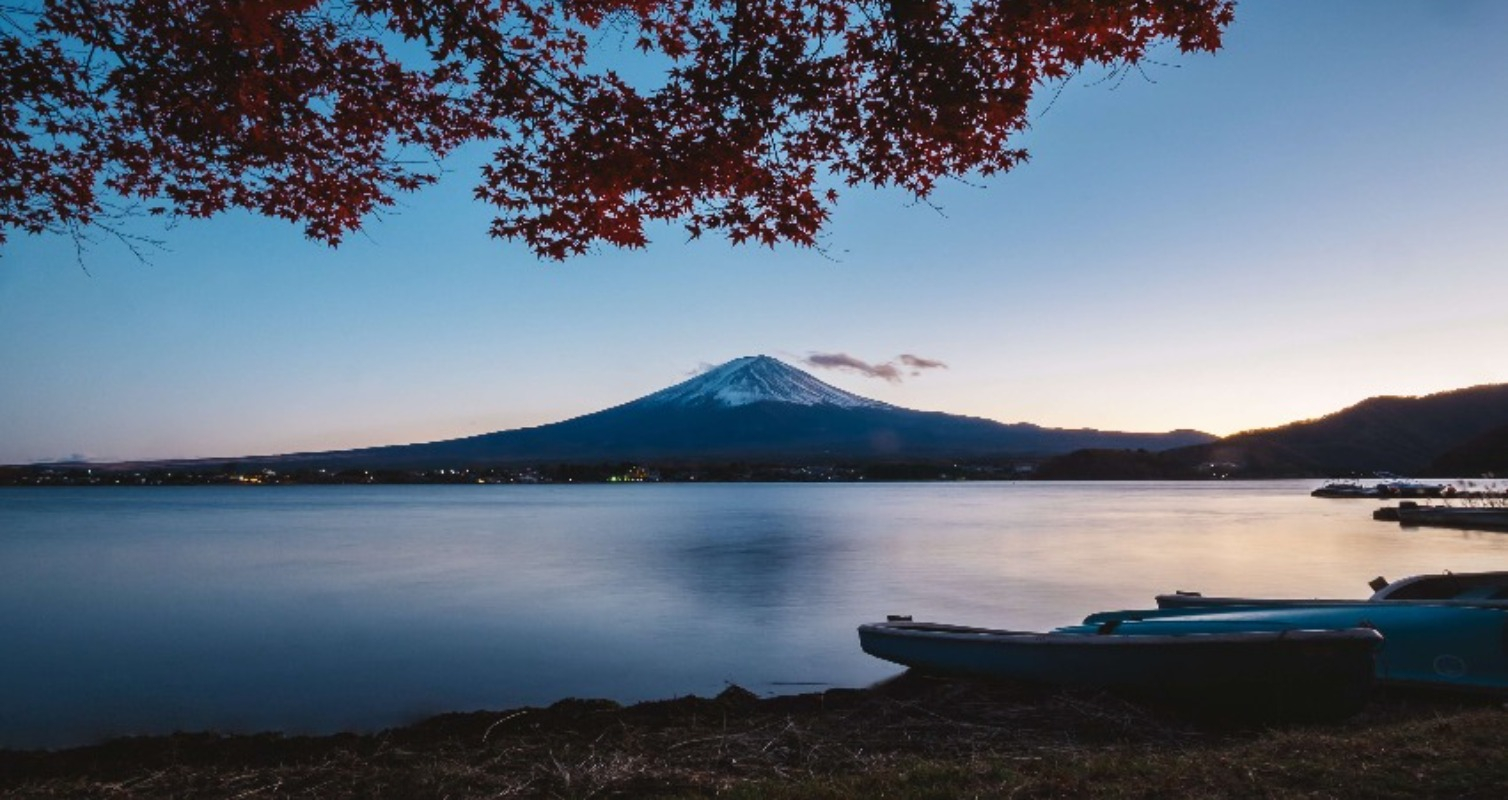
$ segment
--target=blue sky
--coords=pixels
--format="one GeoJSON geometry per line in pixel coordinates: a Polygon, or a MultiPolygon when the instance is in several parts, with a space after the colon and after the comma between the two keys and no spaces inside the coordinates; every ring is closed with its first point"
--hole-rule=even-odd
{"type": "Polygon", "coordinates": [[[1419,394],[1508,380],[1508,138],[1507,3],[1461,0],[1244,1],[1220,54],[1182,57],[1169,47],[1121,82],[1072,81],[1048,109],[1045,92],[1024,139],[1033,160],[1005,177],[943,186],[936,211],[891,191],[846,190],[828,232],[826,250],[734,248],[714,239],[688,243],[679,228],[659,229],[647,251],[605,251],[561,264],[538,262],[520,246],[487,239],[488,209],[470,200],[477,158],[461,153],[443,183],[415,195],[336,251],[305,240],[293,226],[238,214],[182,224],[165,234],[169,249],[140,264],[120,247],[101,242],[78,267],[69,241],[15,234],[0,255],[0,464],[83,456],[101,460],[273,453],[440,439],[550,422],[621,403],[683,379],[703,365],[763,352],[797,364],[814,353],[843,353],[877,364],[909,353],[948,364],[893,383],[839,370],[811,370],[841,388],[903,406],[1054,426],[1136,430],[1194,427],[1221,435],[1321,415],[1377,394],[1419,394]]]}

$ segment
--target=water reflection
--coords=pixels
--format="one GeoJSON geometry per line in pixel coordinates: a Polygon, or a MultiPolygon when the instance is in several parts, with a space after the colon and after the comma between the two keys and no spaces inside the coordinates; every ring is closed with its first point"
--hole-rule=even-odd
{"type": "Polygon", "coordinates": [[[7,490],[0,499],[0,746],[57,746],[128,733],[192,729],[323,731],[386,726],[438,711],[546,703],[570,694],[632,700],[719,691],[729,681],[760,691],[786,691],[791,684],[862,685],[895,671],[857,650],[854,626],[889,612],[980,625],[1043,628],[1073,622],[1092,611],[1147,605],[1154,593],[1186,588],[1233,594],[1365,596],[1367,578],[1449,570],[1508,569],[1508,537],[1460,531],[1410,530],[1372,521],[1366,502],[1309,499],[1307,483],[1254,484],[1011,484],[233,488],[7,490]]]}
{"type": "Polygon", "coordinates": [[[797,512],[787,509],[745,509],[733,514],[709,513],[706,509],[680,519],[668,520],[658,550],[659,563],[649,574],[670,584],[669,589],[693,606],[737,614],[742,610],[757,616],[822,600],[809,592],[824,587],[818,577],[827,571],[838,543],[797,512]]]}

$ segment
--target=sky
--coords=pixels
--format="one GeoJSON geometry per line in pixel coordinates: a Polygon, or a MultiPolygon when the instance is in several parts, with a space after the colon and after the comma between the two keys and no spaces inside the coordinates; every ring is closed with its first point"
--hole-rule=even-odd
{"type": "Polygon", "coordinates": [[[478,154],[461,152],[440,184],[409,196],[337,250],[305,240],[296,226],[237,213],[145,232],[168,242],[145,263],[105,241],[77,260],[70,240],[14,233],[0,251],[0,463],[239,456],[429,441],[554,422],[629,401],[740,355],[771,354],[846,390],[901,406],[1058,427],[1154,432],[1187,427],[1222,435],[1325,415],[1375,395],[1420,395],[1508,379],[1508,58],[1508,4],[1487,0],[1244,0],[1220,53],[1183,56],[1169,46],[1118,82],[1085,75],[1040,96],[1025,136],[1031,162],[1001,177],[945,183],[928,207],[890,190],[845,190],[822,249],[734,247],[712,236],[690,243],[679,227],[656,228],[647,250],[605,250],[562,263],[537,261],[522,245],[487,238],[488,208],[471,200],[478,154]],[[903,355],[939,366],[907,368],[903,355]]]}

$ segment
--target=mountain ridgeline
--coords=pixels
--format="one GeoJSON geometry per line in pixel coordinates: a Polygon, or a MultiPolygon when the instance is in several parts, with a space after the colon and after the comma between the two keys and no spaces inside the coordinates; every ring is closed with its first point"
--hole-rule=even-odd
{"type": "Polygon", "coordinates": [[[1005,458],[1040,458],[1086,448],[1163,450],[1213,441],[1206,433],[1184,430],[1162,433],[1127,433],[1080,429],[1058,429],[901,408],[844,391],[767,355],[735,359],[691,379],[622,405],[557,423],[430,443],[239,459],[240,463],[296,468],[359,469],[421,469],[528,464],[618,462],[722,462],[903,461],[1005,458]]]}
{"type": "Polygon", "coordinates": [[[1449,451],[1508,423],[1508,384],[1472,388],[1418,397],[1377,397],[1316,420],[1232,436],[1222,441],[1219,448],[1236,454],[1251,467],[1268,471],[1324,471],[1337,473],[1383,471],[1405,474],[1433,473],[1436,461],[1449,451]]]}
{"type": "Polygon", "coordinates": [[[1093,479],[1184,478],[1215,474],[1237,477],[1299,477],[1369,475],[1381,472],[1415,476],[1472,477],[1490,473],[1508,475],[1508,383],[1462,389],[1419,397],[1375,397],[1321,418],[1266,429],[1244,432],[1214,442],[1155,453],[1140,453],[1103,449],[1073,453],[1049,461],[1041,468],[1040,477],[1093,479]]]}

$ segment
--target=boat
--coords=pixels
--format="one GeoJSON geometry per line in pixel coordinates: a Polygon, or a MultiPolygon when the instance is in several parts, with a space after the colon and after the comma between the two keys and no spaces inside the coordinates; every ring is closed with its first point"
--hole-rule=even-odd
{"type": "Polygon", "coordinates": [[[1369,582],[1374,594],[1364,599],[1296,599],[1252,598],[1225,596],[1206,596],[1196,591],[1178,591],[1172,594],[1156,595],[1155,602],[1160,609],[1271,606],[1347,605],[1356,603],[1399,602],[1433,605],[1508,606],[1508,570],[1460,573],[1447,572],[1416,575],[1390,582],[1380,576],[1369,582]]]}
{"type": "Polygon", "coordinates": [[[1439,484],[1402,480],[1386,481],[1372,485],[1367,485],[1354,480],[1329,481],[1311,491],[1311,496],[1326,498],[1435,498],[1451,496],[1455,493],[1454,487],[1447,484],[1439,484]]]}
{"type": "Polygon", "coordinates": [[[859,627],[860,645],[867,654],[926,673],[1014,681],[1051,686],[1113,690],[1193,706],[1204,712],[1245,716],[1335,718],[1353,714],[1366,702],[1375,674],[1374,655],[1384,638],[1376,630],[1365,628],[1310,630],[1297,626],[1273,625],[1259,631],[1188,622],[1144,624],[1134,621],[1033,633],[894,619],[859,627]]]}
{"type": "Polygon", "coordinates": [[[1404,501],[1394,511],[1395,520],[1405,526],[1423,526],[1459,528],[1481,530],[1508,530],[1508,508],[1495,507],[1422,506],[1404,501]]]}
{"type": "Polygon", "coordinates": [[[1370,600],[1431,602],[1442,601],[1472,605],[1494,605],[1508,602],[1508,571],[1488,571],[1459,573],[1447,572],[1416,575],[1390,582],[1380,576],[1369,583],[1375,591],[1370,600]]]}
{"type": "Polygon", "coordinates": [[[1408,505],[1416,505],[1411,501],[1405,501],[1396,506],[1385,506],[1375,509],[1372,513],[1372,519],[1379,521],[1398,522],[1400,509],[1408,505]]]}
{"type": "Polygon", "coordinates": [[[1311,496],[1315,497],[1348,499],[1357,498],[1379,498],[1381,494],[1376,486],[1367,486],[1354,481],[1333,481],[1326,483],[1311,491],[1311,496]]]}
{"type": "MultiPolygon", "coordinates": [[[[1086,633],[1114,623],[1121,628],[1134,624],[1153,634],[1183,630],[1190,624],[1206,630],[1250,631],[1303,629],[1343,631],[1363,627],[1376,629],[1385,639],[1375,659],[1376,679],[1382,684],[1508,694],[1508,603],[1481,602],[1458,597],[1451,600],[1407,599],[1410,585],[1430,594],[1430,583],[1422,580],[1404,585],[1382,600],[1334,601],[1247,601],[1243,604],[1192,606],[1109,612],[1089,616],[1078,629],[1086,633]]],[[[1485,579],[1476,588],[1500,592],[1499,586],[1485,579]]]]}
{"type": "Polygon", "coordinates": [[[1452,487],[1445,484],[1434,484],[1399,480],[1379,484],[1375,487],[1379,496],[1385,498],[1398,498],[1402,497],[1423,498],[1434,498],[1443,497],[1451,493],[1452,487]]]}

